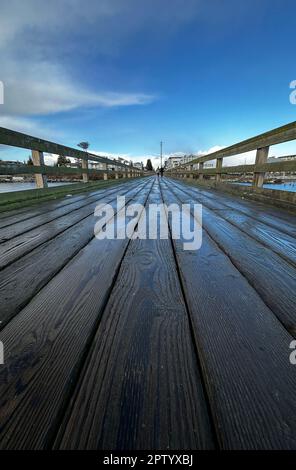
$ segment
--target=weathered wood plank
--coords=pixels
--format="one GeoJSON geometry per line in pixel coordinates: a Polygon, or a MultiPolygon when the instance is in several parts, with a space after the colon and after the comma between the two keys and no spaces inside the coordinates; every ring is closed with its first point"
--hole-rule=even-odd
{"type": "Polygon", "coordinates": [[[0,127],[0,143],[5,145],[40,151],[47,153],[53,153],[53,154],[82,159],[87,159],[107,164],[116,165],[122,167],[129,168],[128,165],[112,160],[106,157],[99,156],[91,153],[65,146],[54,142],[48,141],[15,131],[6,128],[0,127]]]}
{"type": "MultiPolygon", "coordinates": [[[[95,216],[90,215],[47,242],[36,248],[0,272],[0,296],[3,300],[1,307],[0,325],[1,330],[30,300],[52,277],[62,269],[64,265],[84,247],[94,237],[94,226],[96,222],[95,216]]],[[[128,203],[130,200],[152,182],[147,181],[143,184],[126,186],[124,191],[118,193],[125,196],[128,203]]],[[[116,199],[112,199],[109,202],[116,211],[116,199]]]]}
{"type": "MultiPolygon", "coordinates": [[[[296,449],[296,419],[295,414],[296,398],[295,394],[296,378],[294,368],[289,361],[289,345],[292,338],[258,294],[211,237],[204,230],[202,246],[198,251],[183,251],[182,239],[174,241],[178,264],[190,313],[207,391],[221,449],[296,449]]],[[[166,204],[180,202],[180,200],[171,190],[170,180],[167,184],[161,183],[166,204]]],[[[274,286],[276,282],[270,275],[269,280],[274,286]]]]}
{"type": "MultiPolygon", "coordinates": [[[[98,194],[109,189],[113,186],[116,186],[119,190],[124,186],[125,180],[118,183],[114,180],[110,183],[102,182],[88,183],[87,187],[84,185],[78,183],[74,183],[66,186],[67,190],[65,194],[65,185],[63,185],[63,190],[61,193],[60,191],[52,193],[52,199],[47,200],[45,195],[45,200],[42,198],[35,200],[29,199],[27,207],[10,209],[8,202],[7,205],[7,210],[0,213],[0,229],[31,217],[35,217],[35,216],[78,201],[93,195],[98,194]],[[68,197],[67,194],[71,194],[71,197],[68,197]]],[[[29,191],[17,191],[16,193],[22,193],[21,197],[16,197],[16,203],[20,203],[25,198],[24,193],[29,191]]],[[[54,187],[48,189],[50,191],[58,187],[54,187]]],[[[12,193],[5,193],[11,195],[12,197],[12,193]]],[[[44,189],[41,191],[49,191],[44,189]]],[[[35,192],[36,190],[28,190],[35,192]]]]}
{"type": "Polygon", "coordinates": [[[60,233],[80,222],[80,221],[93,214],[95,208],[100,200],[108,201],[118,194],[118,190],[113,190],[105,196],[96,197],[94,201],[77,210],[73,210],[70,214],[66,214],[41,226],[21,234],[5,242],[0,245],[0,270],[20,258],[45,242],[52,239],[60,233]]]}
{"type": "MultiPolygon", "coordinates": [[[[43,214],[64,206],[70,205],[79,201],[81,201],[93,195],[100,194],[107,190],[104,187],[95,189],[90,186],[88,191],[80,194],[76,194],[70,184],[68,194],[72,196],[65,195],[62,199],[53,200],[41,202],[41,200],[38,205],[33,205],[26,207],[11,210],[7,209],[7,212],[0,213],[0,227],[1,229],[10,225],[20,222],[29,218],[37,216],[43,214]]],[[[121,185],[116,187],[119,189],[122,187],[121,185]]]]}
{"type": "Polygon", "coordinates": [[[266,132],[254,137],[252,137],[243,141],[209,154],[205,156],[194,159],[190,164],[209,161],[215,159],[228,157],[236,155],[268,146],[274,145],[296,139],[296,121],[288,124],[266,132]]]}
{"type": "MultiPolygon", "coordinates": [[[[73,398],[61,437],[61,442],[55,446],[64,449],[210,449],[214,446],[201,380],[191,336],[187,312],[179,282],[170,240],[133,240],[129,246],[94,340],[90,354],[85,363],[81,381],[73,398]]],[[[160,198],[158,190],[149,196],[149,203],[158,203],[160,198]]]]}
{"type": "MultiPolygon", "coordinates": [[[[177,187],[196,201],[202,204],[207,208],[212,210],[218,214],[221,217],[231,223],[238,228],[264,245],[268,247],[287,261],[296,266],[296,238],[289,235],[269,225],[262,223],[259,219],[254,222],[254,219],[238,209],[230,208],[225,203],[221,203],[220,200],[204,196],[203,192],[195,194],[188,190],[186,186],[174,186],[172,187],[177,187]]],[[[235,206],[239,208],[239,204],[235,206]]]]}
{"type": "MultiPolygon", "coordinates": [[[[5,363],[0,370],[0,449],[42,449],[48,446],[54,436],[65,405],[71,393],[98,324],[105,304],[107,300],[127,245],[128,240],[99,240],[95,239],[82,250],[42,290],[4,329],[0,334],[1,341],[5,344],[6,356],[5,363]]],[[[144,203],[150,189],[148,185],[140,194],[138,201],[144,203]]]]}
{"type": "MultiPolygon", "coordinates": [[[[255,240],[225,220],[219,215],[213,211],[203,207],[203,227],[230,259],[233,263],[248,280],[248,281],[257,291],[265,302],[285,326],[291,334],[296,335],[296,297],[290,294],[296,291],[296,269],[271,250],[255,240]]],[[[192,196],[187,195],[179,189],[173,187],[172,190],[182,202],[188,202],[192,201],[192,196]]]]}
{"type": "MultiPolygon", "coordinates": [[[[42,202],[33,208],[34,207],[25,207],[21,209],[17,209],[10,211],[0,213],[0,229],[4,228],[14,224],[42,214],[60,207],[68,205],[83,199],[88,196],[83,195],[81,196],[77,196],[65,197],[59,201],[42,202]]],[[[69,190],[69,194],[71,194],[71,190],[69,190]]]]}
{"type": "MultiPolygon", "coordinates": [[[[274,208],[262,203],[254,201],[248,201],[248,200],[224,194],[220,191],[212,191],[202,188],[197,188],[184,184],[180,186],[184,191],[184,189],[192,191],[191,195],[199,195],[204,202],[210,198],[215,203],[217,203],[217,208],[223,208],[222,204],[226,207],[237,210],[244,213],[250,217],[282,232],[287,234],[292,237],[296,237],[296,216],[281,210],[274,208]]],[[[178,186],[180,183],[173,179],[172,183],[178,186]]]]}
{"type": "MultiPolygon", "coordinates": [[[[57,220],[63,216],[73,213],[89,205],[93,202],[111,194],[117,193],[125,185],[121,185],[120,187],[117,186],[108,188],[103,191],[96,192],[88,194],[84,197],[72,202],[68,204],[64,204],[52,209],[35,216],[31,216],[28,218],[17,221],[12,225],[0,228],[0,240],[2,243],[13,238],[23,234],[31,230],[45,225],[46,223],[57,220]]],[[[135,181],[133,184],[136,185],[135,181]]]]}

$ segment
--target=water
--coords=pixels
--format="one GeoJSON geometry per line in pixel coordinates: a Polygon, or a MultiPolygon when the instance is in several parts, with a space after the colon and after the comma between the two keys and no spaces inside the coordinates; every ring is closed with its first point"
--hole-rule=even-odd
{"type": "MultiPolygon", "coordinates": [[[[265,189],[271,189],[288,191],[292,192],[296,192],[296,182],[291,182],[287,183],[278,183],[264,184],[263,187],[265,189]]],[[[251,186],[251,183],[233,183],[236,184],[248,186],[251,186]]]]}
{"type": "MultiPolygon", "coordinates": [[[[25,182],[23,183],[0,183],[0,193],[12,192],[19,191],[34,189],[36,189],[36,186],[34,182],[25,182]]],[[[54,183],[48,183],[48,186],[51,187],[63,185],[74,184],[71,182],[56,182],[54,183]]]]}

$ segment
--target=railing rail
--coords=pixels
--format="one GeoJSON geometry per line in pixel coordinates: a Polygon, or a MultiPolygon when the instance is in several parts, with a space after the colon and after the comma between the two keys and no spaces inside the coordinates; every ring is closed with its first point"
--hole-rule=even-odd
{"type": "Polygon", "coordinates": [[[126,164],[118,160],[113,160],[104,156],[100,156],[84,151],[76,149],[53,142],[38,138],[12,130],[0,127],[0,144],[10,146],[31,150],[32,154],[33,165],[6,165],[1,162],[0,167],[0,175],[35,174],[37,187],[42,188],[47,186],[47,175],[76,175],[83,174],[83,182],[88,182],[90,175],[103,174],[104,179],[108,179],[108,174],[112,173],[117,179],[119,174],[130,177],[135,176],[140,176],[143,172],[132,165],[126,164]],[[44,164],[44,153],[54,154],[79,159],[82,161],[82,168],[56,167],[48,166],[44,164]],[[103,169],[88,169],[88,161],[91,161],[102,164],[103,169]],[[108,166],[115,167],[115,170],[109,170],[108,166]]]}
{"type": "Polygon", "coordinates": [[[268,162],[268,155],[270,146],[282,143],[296,139],[296,120],[294,122],[264,133],[215,152],[194,159],[188,163],[167,171],[169,174],[173,174],[178,176],[191,174],[198,175],[201,180],[204,175],[215,175],[216,181],[220,181],[222,175],[229,174],[236,174],[253,173],[253,186],[262,188],[266,172],[296,172],[296,161],[268,162]],[[240,165],[223,167],[223,159],[229,157],[247,152],[257,150],[255,164],[251,165],[240,165]],[[204,168],[204,162],[216,160],[216,168],[204,168]],[[199,164],[198,170],[192,169],[195,164],[199,164]]]}

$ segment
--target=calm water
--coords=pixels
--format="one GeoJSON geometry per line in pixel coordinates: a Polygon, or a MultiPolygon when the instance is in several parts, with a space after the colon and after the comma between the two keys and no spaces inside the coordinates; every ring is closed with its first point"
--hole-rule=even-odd
{"type": "MultiPolygon", "coordinates": [[[[271,189],[288,191],[292,192],[296,192],[296,182],[288,182],[290,183],[271,184],[264,184],[263,187],[265,189],[271,189]]],[[[237,184],[249,186],[252,185],[249,183],[234,183],[237,184]]]]}
{"type": "MultiPolygon", "coordinates": [[[[23,182],[25,183],[0,183],[0,193],[19,191],[25,190],[36,189],[35,183],[33,181],[32,183],[28,182],[23,182]]],[[[74,183],[66,182],[59,183],[61,182],[57,182],[55,183],[48,183],[48,186],[51,187],[63,185],[72,184],[74,183]]]]}

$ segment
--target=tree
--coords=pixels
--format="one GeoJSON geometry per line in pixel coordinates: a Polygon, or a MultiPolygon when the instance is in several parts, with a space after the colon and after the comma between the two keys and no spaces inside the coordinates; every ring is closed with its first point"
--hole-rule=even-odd
{"type": "MultiPolygon", "coordinates": [[[[83,141],[77,144],[77,146],[81,148],[87,152],[87,148],[88,149],[90,145],[89,142],[85,141],[83,141]]],[[[75,162],[77,166],[77,167],[81,167],[81,163],[80,159],[76,158],[75,161],[75,162]]]]}
{"type": "Polygon", "coordinates": [[[151,159],[147,159],[146,170],[149,171],[153,171],[153,167],[151,161],[151,159]]]}
{"type": "Polygon", "coordinates": [[[30,155],[27,161],[27,165],[32,166],[33,166],[33,161],[31,156],[30,155]]]}
{"type": "Polygon", "coordinates": [[[62,155],[59,155],[57,162],[57,166],[61,167],[62,166],[66,166],[66,165],[71,163],[70,159],[69,159],[62,155]]]}
{"type": "Polygon", "coordinates": [[[90,145],[89,142],[85,141],[83,141],[77,144],[77,146],[81,148],[86,151],[88,150],[86,149],[88,149],[90,145]]]}

